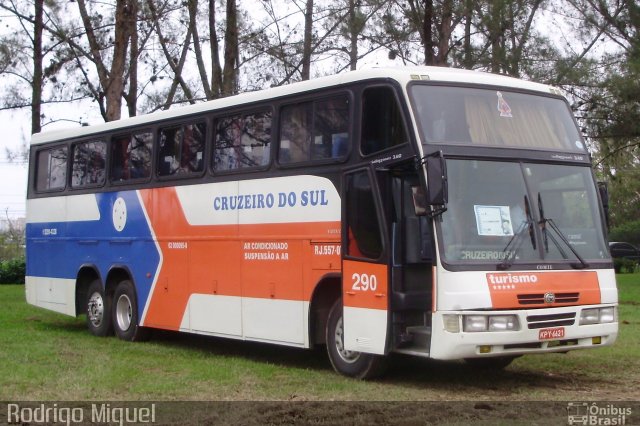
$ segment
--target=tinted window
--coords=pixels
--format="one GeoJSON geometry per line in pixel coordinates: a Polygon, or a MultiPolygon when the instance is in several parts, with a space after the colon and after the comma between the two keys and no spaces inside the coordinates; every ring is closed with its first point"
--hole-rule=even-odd
{"type": "Polygon", "coordinates": [[[204,123],[198,123],[165,128],[160,131],[159,143],[158,176],[164,176],[198,173],[204,171],[204,153],[206,126],[204,123]]]}
{"type": "Polygon", "coordinates": [[[289,105],[284,107],[281,111],[281,121],[280,142],[278,159],[282,164],[342,158],[348,153],[349,133],[349,103],[347,95],[333,98],[289,105]]]}
{"type": "Polygon", "coordinates": [[[357,257],[375,259],[379,258],[382,253],[382,240],[378,216],[374,197],[374,193],[370,178],[366,171],[361,171],[348,176],[347,183],[346,203],[348,235],[347,255],[357,257]]]}
{"type": "Polygon", "coordinates": [[[401,111],[393,91],[390,87],[373,87],[365,90],[362,99],[362,118],[361,141],[361,150],[363,154],[368,155],[409,141],[408,140],[401,111]]]}
{"type": "Polygon", "coordinates": [[[111,178],[114,182],[148,178],[151,174],[151,158],[153,136],[151,132],[142,132],[129,135],[123,135],[114,138],[112,144],[112,153],[111,178]]]}
{"type": "Polygon", "coordinates": [[[37,153],[36,188],[38,191],[63,189],[66,185],[67,146],[62,147],[42,150],[37,153]]]}
{"type": "Polygon", "coordinates": [[[584,152],[586,150],[567,104],[561,99],[544,96],[512,92],[503,90],[421,85],[414,85],[411,90],[413,104],[424,141],[428,143],[447,143],[549,149],[584,152]]]}
{"type": "Polygon", "coordinates": [[[73,158],[72,169],[71,186],[75,188],[77,187],[101,185],[105,182],[106,154],[106,143],[102,141],[91,141],[73,145],[73,158]]]}
{"type": "Polygon", "coordinates": [[[227,117],[217,120],[213,156],[214,170],[219,172],[267,165],[270,159],[271,125],[271,111],[227,117]]]}

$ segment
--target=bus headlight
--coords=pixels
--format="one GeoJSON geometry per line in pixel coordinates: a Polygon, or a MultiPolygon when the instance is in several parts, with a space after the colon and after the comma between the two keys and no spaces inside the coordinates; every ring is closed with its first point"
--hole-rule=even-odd
{"type": "Polygon", "coordinates": [[[511,331],[519,329],[519,324],[517,316],[513,315],[504,315],[500,316],[489,316],[489,331],[511,331]]]}
{"type": "Polygon", "coordinates": [[[607,307],[603,308],[595,308],[583,309],[581,312],[580,321],[580,325],[586,325],[606,323],[611,323],[616,321],[616,311],[615,307],[607,307]]]}
{"type": "Polygon", "coordinates": [[[478,332],[487,331],[488,317],[483,315],[464,315],[464,332],[478,332]]]}
{"type": "Polygon", "coordinates": [[[600,311],[600,322],[603,323],[611,323],[616,321],[616,308],[614,307],[608,307],[606,308],[601,308],[600,311]]]}
{"type": "Polygon", "coordinates": [[[488,331],[492,332],[507,331],[515,331],[520,329],[519,322],[516,315],[465,315],[463,324],[465,332],[484,332],[488,331]]]}

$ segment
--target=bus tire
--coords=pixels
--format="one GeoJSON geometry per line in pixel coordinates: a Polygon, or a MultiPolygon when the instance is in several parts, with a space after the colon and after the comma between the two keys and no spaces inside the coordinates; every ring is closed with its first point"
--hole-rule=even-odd
{"type": "Polygon", "coordinates": [[[111,315],[111,301],[106,295],[100,280],[96,279],[90,283],[87,292],[87,296],[85,305],[87,317],[87,327],[92,334],[99,337],[104,337],[113,334],[111,315]]]}
{"type": "Polygon", "coordinates": [[[342,299],[338,298],[329,312],[326,330],[326,340],[328,356],[334,370],[341,374],[359,379],[370,379],[381,376],[386,369],[387,361],[386,357],[377,355],[369,354],[353,351],[348,351],[344,349],[343,323],[343,314],[342,299]]]}
{"type": "Polygon", "coordinates": [[[127,341],[142,341],[148,339],[148,329],[144,328],[139,325],[139,319],[136,295],[133,283],[129,280],[123,280],[117,286],[114,295],[112,309],[113,328],[118,338],[127,341]]]}
{"type": "Polygon", "coordinates": [[[513,362],[518,356],[500,356],[496,357],[476,358],[466,358],[465,362],[469,365],[480,370],[484,370],[493,371],[501,370],[505,368],[513,362]]]}

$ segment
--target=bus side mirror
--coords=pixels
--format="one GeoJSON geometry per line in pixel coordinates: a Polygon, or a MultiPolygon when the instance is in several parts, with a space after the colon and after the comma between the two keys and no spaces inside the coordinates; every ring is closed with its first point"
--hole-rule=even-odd
{"type": "Polygon", "coordinates": [[[437,152],[426,156],[425,161],[427,176],[427,204],[432,205],[442,206],[446,204],[448,200],[448,192],[447,177],[446,162],[441,150],[437,152]]]}
{"type": "Polygon", "coordinates": [[[608,187],[607,182],[599,181],[597,183],[601,202],[605,218],[607,228],[608,230],[610,226],[609,207],[609,198],[608,187]]]}

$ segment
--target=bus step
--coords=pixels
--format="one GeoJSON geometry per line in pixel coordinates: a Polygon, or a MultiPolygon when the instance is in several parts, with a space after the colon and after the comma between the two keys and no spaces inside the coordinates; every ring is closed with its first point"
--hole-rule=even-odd
{"type": "Polygon", "coordinates": [[[431,327],[425,326],[411,326],[406,329],[407,333],[413,336],[413,348],[422,348],[426,349],[430,347],[431,327]]]}

